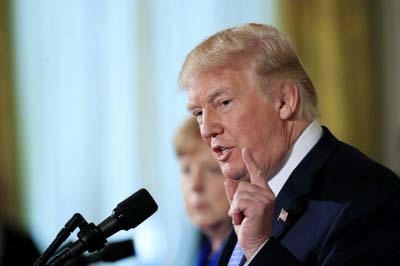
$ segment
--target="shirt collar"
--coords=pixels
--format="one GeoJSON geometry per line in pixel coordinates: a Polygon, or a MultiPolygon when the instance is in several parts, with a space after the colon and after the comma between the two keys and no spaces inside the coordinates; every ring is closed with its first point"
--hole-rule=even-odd
{"type": "Polygon", "coordinates": [[[289,155],[281,168],[271,179],[268,183],[275,195],[277,196],[286,182],[289,177],[294,170],[300,163],[307,154],[315,145],[321,137],[323,132],[321,126],[317,120],[313,120],[307,128],[303,132],[295,142],[293,146],[289,151],[289,155]]]}

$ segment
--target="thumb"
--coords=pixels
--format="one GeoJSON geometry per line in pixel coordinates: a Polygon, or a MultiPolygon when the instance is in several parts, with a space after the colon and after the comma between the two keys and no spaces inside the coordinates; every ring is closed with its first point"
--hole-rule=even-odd
{"type": "Polygon", "coordinates": [[[231,179],[227,178],[224,183],[225,187],[226,194],[229,202],[231,205],[233,198],[233,197],[237,189],[238,183],[238,181],[231,179]]]}

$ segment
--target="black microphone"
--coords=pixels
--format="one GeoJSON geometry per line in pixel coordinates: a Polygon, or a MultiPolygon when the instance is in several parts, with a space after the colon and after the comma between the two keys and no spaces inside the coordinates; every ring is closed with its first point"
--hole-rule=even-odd
{"type": "Polygon", "coordinates": [[[101,261],[108,262],[113,262],[135,255],[135,250],[133,240],[129,239],[127,240],[115,242],[111,242],[104,247],[103,249],[88,256],[81,255],[71,259],[63,266],[86,266],[92,263],[101,261]]]}
{"type": "Polygon", "coordinates": [[[113,242],[115,243],[110,243],[97,253],[86,257],[85,259],[87,263],[91,263],[100,261],[109,262],[113,262],[135,255],[135,250],[134,245],[132,240],[123,240],[125,241],[113,242]]]}
{"type": "Polygon", "coordinates": [[[158,206],[150,194],[147,190],[142,188],[120,203],[117,206],[113,211],[112,215],[107,218],[102,222],[98,225],[99,229],[103,232],[106,238],[112,235],[121,230],[128,230],[137,226],[157,211],[158,206]]]}
{"type": "Polygon", "coordinates": [[[112,214],[97,226],[92,223],[83,226],[78,234],[78,240],[62,251],[49,261],[47,265],[59,265],[64,263],[70,259],[81,254],[86,251],[92,252],[101,250],[107,241],[106,238],[121,230],[127,230],[134,228],[148,218],[157,211],[158,207],[156,203],[148,191],[144,189],[141,189],[117,205],[112,214]]]}

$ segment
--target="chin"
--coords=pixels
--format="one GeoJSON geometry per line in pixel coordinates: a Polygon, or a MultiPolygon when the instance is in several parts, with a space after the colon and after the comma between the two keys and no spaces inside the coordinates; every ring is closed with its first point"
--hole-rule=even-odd
{"type": "Polygon", "coordinates": [[[216,221],[204,220],[200,220],[195,223],[195,225],[201,230],[206,230],[210,228],[215,222],[216,221]]]}
{"type": "Polygon", "coordinates": [[[225,177],[230,179],[239,180],[243,180],[245,179],[243,178],[247,176],[247,170],[242,168],[236,169],[238,168],[235,168],[230,165],[226,165],[222,166],[222,171],[225,177]]]}
{"type": "Polygon", "coordinates": [[[204,233],[208,233],[215,232],[221,230],[222,230],[225,228],[230,228],[231,224],[231,219],[223,218],[218,218],[214,217],[214,218],[206,220],[200,221],[199,220],[197,224],[196,222],[196,226],[204,233]]]}

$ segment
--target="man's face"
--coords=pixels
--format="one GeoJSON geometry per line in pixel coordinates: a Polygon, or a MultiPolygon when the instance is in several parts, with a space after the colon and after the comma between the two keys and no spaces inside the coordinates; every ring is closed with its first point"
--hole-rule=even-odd
{"type": "Polygon", "coordinates": [[[249,181],[249,176],[241,154],[243,148],[248,146],[263,175],[268,179],[274,174],[288,149],[287,136],[284,122],[279,116],[280,100],[271,99],[267,101],[258,88],[258,84],[249,69],[238,70],[222,69],[223,70],[203,72],[197,76],[196,84],[188,89],[189,103],[188,108],[197,119],[200,127],[202,138],[212,150],[214,155],[218,161],[224,175],[229,178],[249,181]]]}
{"type": "Polygon", "coordinates": [[[204,231],[215,229],[221,226],[228,227],[232,225],[228,215],[229,205],[228,201],[225,195],[224,177],[218,164],[208,147],[201,142],[199,146],[194,152],[184,154],[179,157],[179,161],[181,166],[181,183],[187,212],[195,225],[204,231]]]}

